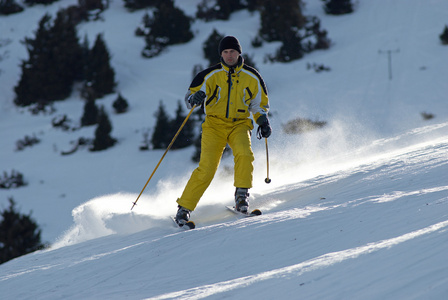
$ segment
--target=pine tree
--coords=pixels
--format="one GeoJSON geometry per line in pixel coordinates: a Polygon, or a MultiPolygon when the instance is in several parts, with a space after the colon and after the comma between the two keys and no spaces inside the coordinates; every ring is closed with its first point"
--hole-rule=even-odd
{"type": "MultiPolygon", "coordinates": [[[[172,149],[178,149],[187,147],[193,144],[194,132],[194,121],[190,118],[189,118],[180,132],[172,146],[172,149]]],[[[176,115],[175,119],[171,122],[172,138],[177,132],[186,118],[186,114],[184,113],[183,106],[179,100],[177,105],[176,115]]]]}
{"type": "Polygon", "coordinates": [[[167,148],[173,136],[171,136],[172,131],[169,117],[166,112],[165,108],[162,101],[160,101],[159,107],[156,113],[156,123],[152,137],[151,142],[154,149],[162,149],[167,148]]]}
{"type": "Polygon", "coordinates": [[[58,11],[54,24],[51,29],[51,33],[53,37],[53,49],[52,54],[54,55],[53,68],[55,75],[63,77],[63,83],[65,86],[67,96],[71,93],[73,82],[84,78],[82,62],[83,56],[82,48],[79,42],[79,39],[77,35],[76,24],[70,15],[64,8],[63,10],[58,11]]]}
{"type": "MultiPolygon", "coordinates": [[[[81,61],[79,62],[82,66],[81,70],[82,74],[82,80],[85,80],[87,76],[88,68],[88,62],[90,50],[89,45],[89,40],[87,34],[86,34],[80,46],[81,48],[81,61]]],[[[82,96],[86,99],[88,98],[86,97],[82,96]]]]}
{"type": "Polygon", "coordinates": [[[316,17],[305,17],[302,13],[303,2],[300,0],[284,0],[281,4],[274,0],[261,0],[264,6],[261,9],[261,20],[262,25],[259,32],[262,39],[269,41],[281,41],[282,45],[273,56],[269,55],[268,58],[272,61],[289,62],[303,57],[305,53],[308,53],[317,49],[326,49],[330,47],[331,42],[327,35],[327,31],[320,29],[320,20],[316,17]]]}
{"type": "Polygon", "coordinates": [[[353,11],[353,5],[350,0],[321,0],[325,3],[324,5],[324,9],[327,14],[338,15],[346,14],[354,12],[353,11]]]}
{"type": "Polygon", "coordinates": [[[15,202],[11,197],[9,200],[10,205],[8,209],[1,212],[0,231],[0,264],[12,259],[32,252],[43,248],[44,246],[41,242],[41,232],[37,224],[32,220],[30,215],[22,215],[15,210],[15,202]]]}
{"type": "Polygon", "coordinates": [[[216,19],[216,12],[214,3],[212,4],[207,0],[202,0],[197,6],[195,17],[199,19],[203,20],[207,22],[216,19]]]}
{"type": "Polygon", "coordinates": [[[153,21],[152,17],[146,12],[143,16],[140,25],[136,28],[135,33],[135,35],[141,37],[139,36],[145,37],[143,36],[148,35],[151,29],[153,21]]]}
{"type": "Polygon", "coordinates": [[[302,58],[304,54],[304,53],[301,42],[301,38],[296,35],[299,35],[295,32],[291,30],[290,30],[286,33],[290,36],[286,36],[286,38],[277,52],[276,56],[276,60],[282,62],[289,62],[293,60],[302,58]]]}
{"type": "Polygon", "coordinates": [[[236,11],[243,9],[247,9],[250,11],[254,11],[257,7],[256,2],[261,0],[219,0],[211,1],[207,0],[203,0],[197,5],[196,18],[206,20],[204,21],[218,20],[228,20],[231,14],[236,11]]]}
{"type": "Polygon", "coordinates": [[[99,110],[95,103],[95,100],[96,99],[92,98],[87,100],[84,106],[84,111],[83,115],[81,119],[81,126],[88,126],[93,125],[98,123],[99,119],[99,110]]]}
{"type": "Polygon", "coordinates": [[[18,84],[15,88],[16,97],[14,101],[17,106],[26,106],[43,100],[44,93],[39,78],[44,80],[45,70],[44,65],[48,62],[47,53],[46,53],[50,47],[49,38],[50,40],[51,16],[46,14],[40,19],[37,31],[35,33],[35,39],[25,38],[24,43],[27,49],[29,57],[28,61],[22,61],[21,67],[22,71],[22,75],[18,84]]]}
{"type": "Polygon", "coordinates": [[[263,0],[245,0],[246,4],[247,2],[247,7],[249,11],[253,11],[261,9],[263,5],[263,0]]]}
{"type": "Polygon", "coordinates": [[[35,4],[42,4],[47,5],[57,1],[59,0],[24,0],[24,4],[25,3],[31,6],[35,4]]]}
{"type": "Polygon", "coordinates": [[[125,7],[132,11],[144,8],[146,8],[155,6],[160,2],[165,0],[124,0],[125,4],[125,7]]]}
{"type": "Polygon", "coordinates": [[[106,1],[100,0],[78,0],[78,2],[79,6],[89,11],[96,10],[104,11],[105,7],[106,9],[105,2],[106,1]]]}
{"type": "Polygon", "coordinates": [[[111,147],[115,144],[117,140],[113,138],[110,134],[112,130],[112,126],[108,117],[105,111],[104,112],[104,107],[101,106],[100,111],[99,109],[98,125],[95,131],[95,138],[93,142],[93,147],[89,150],[94,151],[99,151],[104,150],[111,147]]]}
{"type": "Polygon", "coordinates": [[[284,0],[280,2],[276,0],[263,0],[263,6],[261,10],[261,25],[260,34],[266,41],[284,41],[289,37],[289,33],[292,29],[294,31],[303,27],[305,23],[305,18],[302,13],[301,6],[301,1],[293,0],[284,0]]]}
{"type": "Polygon", "coordinates": [[[117,98],[116,99],[113,103],[113,108],[114,108],[116,113],[123,113],[127,111],[129,105],[128,104],[127,100],[119,93],[117,98]]]}
{"type": "Polygon", "coordinates": [[[439,36],[440,39],[443,45],[448,45],[448,27],[446,24],[444,30],[439,36]]]}
{"type": "Polygon", "coordinates": [[[18,4],[17,4],[15,0],[0,0],[0,15],[8,15],[21,12],[25,9],[24,8],[18,4]]]}
{"type": "Polygon", "coordinates": [[[155,11],[150,32],[145,38],[146,46],[142,53],[143,56],[149,58],[158,55],[166,46],[176,44],[185,43],[189,41],[193,38],[193,34],[190,29],[191,25],[191,19],[185,15],[183,11],[175,7],[173,0],[165,0],[160,2],[155,11]]]}
{"type": "Polygon", "coordinates": [[[232,13],[236,11],[244,8],[245,6],[246,5],[242,4],[240,0],[217,0],[217,7],[219,8],[217,12],[217,19],[224,20],[228,20],[231,14],[232,13]]]}
{"type": "Polygon", "coordinates": [[[204,43],[203,46],[203,50],[205,58],[209,61],[209,65],[212,65],[216,64],[220,61],[220,57],[221,57],[218,50],[219,43],[224,36],[225,35],[220,34],[215,28],[208,38],[204,43]]]}
{"type": "Polygon", "coordinates": [[[68,97],[71,93],[74,81],[82,78],[82,65],[78,62],[82,61],[82,50],[79,44],[75,24],[65,10],[60,10],[57,15],[53,25],[51,22],[51,16],[47,14],[43,16],[39,23],[38,29],[36,33],[35,39],[25,38],[24,44],[27,48],[29,55],[29,60],[21,62],[22,76],[17,86],[15,87],[16,97],[14,101],[17,106],[26,106],[35,103],[39,103],[44,105],[52,101],[62,100],[68,97]]]}
{"type": "Polygon", "coordinates": [[[316,37],[315,40],[310,50],[321,49],[326,49],[330,48],[331,42],[331,41],[327,36],[327,31],[320,28],[320,20],[316,17],[310,17],[308,19],[311,24],[310,26],[307,26],[308,35],[313,35],[316,37]]]}
{"type": "Polygon", "coordinates": [[[184,14],[184,12],[178,8],[174,7],[174,3],[173,0],[165,0],[159,5],[158,9],[154,13],[154,23],[151,31],[154,36],[161,37],[166,37],[168,40],[167,44],[170,45],[184,43],[190,41],[193,37],[190,27],[192,20],[184,14]]]}
{"type": "Polygon", "coordinates": [[[91,88],[90,94],[95,98],[100,98],[107,94],[113,93],[116,84],[115,81],[115,72],[110,65],[110,55],[101,34],[98,34],[94,45],[89,52],[87,60],[86,74],[85,77],[86,81],[84,89],[91,88]]]}

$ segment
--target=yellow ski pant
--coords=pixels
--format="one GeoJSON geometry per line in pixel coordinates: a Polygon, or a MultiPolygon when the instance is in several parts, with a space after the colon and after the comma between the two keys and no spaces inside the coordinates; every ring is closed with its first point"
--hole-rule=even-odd
{"type": "Polygon", "coordinates": [[[193,211],[203,194],[210,184],[219,166],[226,144],[229,144],[234,156],[234,186],[242,188],[251,188],[252,186],[254,156],[251,147],[251,141],[250,137],[253,126],[251,119],[233,120],[229,120],[211,116],[207,116],[202,126],[202,130],[201,153],[199,165],[193,172],[184,190],[182,196],[176,201],[179,205],[193,211]]]}

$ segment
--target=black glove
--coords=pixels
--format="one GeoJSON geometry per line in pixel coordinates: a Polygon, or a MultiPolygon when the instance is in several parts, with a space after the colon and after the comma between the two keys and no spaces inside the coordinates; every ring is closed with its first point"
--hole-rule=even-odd
{"type": "Polygon", "coordinates": [[[198,106],[202,104],[204,101],[206,97],[206,94],[202,91],[201,90],[195,93],[191,96],[189,101],[192,106],[194,105],[198,106]]]}
{"type": "Polygon", "coordinates": [[[264,138],[268,138],[271,134],[272,133],[272,129],[269,123],[269,121],[266,115],[262,115],[257,119],[257,123],[259,126],[257,130],[257,135],[258,139],[264,138]]]}

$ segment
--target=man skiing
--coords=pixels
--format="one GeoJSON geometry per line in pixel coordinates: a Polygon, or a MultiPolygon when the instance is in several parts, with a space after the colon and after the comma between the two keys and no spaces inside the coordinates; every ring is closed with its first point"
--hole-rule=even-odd
{"type": "Polygon", "coordinates": [[[232,36],[226,36],[220,41],[218,50],[221,57],[221,62],[202,71],[196,75],[191,84],[185,97],[186,104],[189,109],[202,105],[206,115],[202,128],[201,154],[199,165],[193,172],[180,198],[177,199],[178,209],[175,219],[178,225],[182,226],[189,221],[190,212],[194,210],[203,194],[210,184],[219,165],[226,143],[231,147],[234,157],[235,210],[247,213],[249,204],[248,199],[249,195],[248,191],[252,186],[254,156],[251,147],[251,132],[254,127],[250,116],[251,112],[258,126],[258,133],[259,137],[269,138],[272,130],[268,118],[269,103],[266,86],[261,76],[256,69],[244,64],[244,60],[241,55],[242,49],[238,39],[232,36]]]}

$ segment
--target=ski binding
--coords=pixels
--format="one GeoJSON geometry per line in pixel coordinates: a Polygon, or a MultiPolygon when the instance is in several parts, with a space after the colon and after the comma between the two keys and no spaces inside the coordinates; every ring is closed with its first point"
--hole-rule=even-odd
{"type": "Polygon", "coordinates": [[[262,213],[259,209],[255,209],[250,212],[245,213],[235,210],[236,209],[232,206],[226,206],[227,209],[238,215],[241,215],[246,217],[250,217],[262,215],[262,213]]]}

